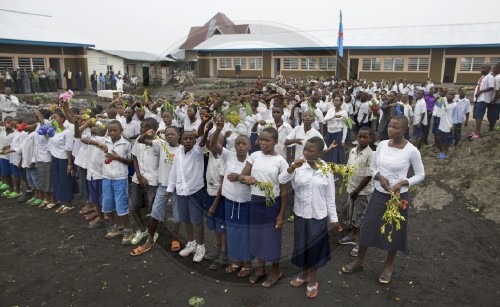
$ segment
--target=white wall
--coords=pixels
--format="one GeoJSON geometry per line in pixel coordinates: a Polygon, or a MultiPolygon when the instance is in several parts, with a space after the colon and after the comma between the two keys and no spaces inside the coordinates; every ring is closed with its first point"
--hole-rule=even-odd
{"type": "Polygon", "coordinates": [[[89,77],[93,72],[95,70],[98,76],[101,73],[106,74],[107,70],[107,65],[112,65],[114,73],[118,73],[120,70],[123,76],[125,69],[124,64],[124,60],[123,58],[112,55],[102,52],[96,50],[88,49],[87,53],[88,63],[88,69],[89,77]]]}

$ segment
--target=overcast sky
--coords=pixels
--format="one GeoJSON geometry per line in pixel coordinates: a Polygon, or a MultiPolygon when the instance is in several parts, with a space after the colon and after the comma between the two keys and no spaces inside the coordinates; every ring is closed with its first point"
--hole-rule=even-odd
{"type": "Polygon", "coordinates": [[[200,26],[208,21],[218,12],[222,12],[235,23],[266,23],[281,24],[303,30],[338,30],[339,10],[342,9],[344,29],[353,28],[380,27],[395,26],[394,31],[398,31],[397,26],[452,24],[487,22],[500,22],[500,0],[469,1],[459,0],[454,1],[422,0],[413,1],[381,0],[368,1],[352,0],[279,1],[263,0],[240,1],[236,0],[193,0],[189,1],[133,0],[83,0],[79,1],[69,0],[19,0],[0,3],[0,8],[35,13],[51,15],[59,22],[76,31],[94,43],[97,49],[145,51],[160,54],[184,42],[191,26],[200,26]]]}

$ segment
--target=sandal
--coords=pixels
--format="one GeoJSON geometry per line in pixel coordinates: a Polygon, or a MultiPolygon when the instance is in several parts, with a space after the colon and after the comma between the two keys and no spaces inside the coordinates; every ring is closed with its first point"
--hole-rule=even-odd
{"type": "Polygon", "coordinates": [[[348,274],[363,270],[363,266],[355,267],[351,264],[346,264],[348,265],[344,265],[341,269],[342,272],[348,274]]]}
{"type": "Polygon", "coordinates": [[[62,212],[62,211],[65,207],[66,206],[62,205],[57,209],[56,210],[55,212],[58,213],[62,212]]]}
{"type": "Polygon", "coordinates": [[[79,211],[79,214],[84,215],[88,213],[96,211],[95,210],[95,208],[88,204],[87,205],[83,207],[83,209],[79,211]]]}
{"type": "Polygon", "coordinates": [[[95,218],[99,216],[99,213],[98,212],[94,212],[90,214],[85,216],[85,220],[87,221],[91,221],[95,219],[95,218]]]}
{"type": "Polygon", "coordinates": [[[265,288],[270,288],[278,283],[279,280],[283,277],[283,273],[281,272],[279,276],[275,279],[272,279],[270,276],[267,280],[262,283],[262,287],[265,288]]]}
{"type": "Polygon", "coordinates": [[[141,246],[140,246],[136,248],[132,251],[130,253],[131,256],[138,256],[151,250],[151,248],[155,245],[153,244],[148,247],[149,248],[144,248],[141,246]]]}
{"type": "Polygon", "coordinates": [[[309,282],[309,279],[304,279],[302,275],[300,275],[290,281],[290,285],[295,288],[297,288],[309,282]]]}
{"type": "Polygon", "coordinates": [[[267,276],[267,273],[262,274],[264,275],[259,275],[256,273],[255,273],[250,276],[249,281],[251,284],[255,284],[259,282],[261,280],[267,276]]]}
{"type": "Polygon", "coordinates": [[[60,214],[65,214],[72,210],[73,208],[74,210],[74,207],[62,206],[61,205],[62,210],[59,211],[60,214]]]}
{"type": "Polygon", "coordinates": [[[233,263],[234,264],[230,264],[226,269],[225,272],[228,274],[232,274],[238,272],[242,267],[238,265],[233,263]]]}
{"type": "Polygon", "coordinates": [[[253,270],[253,267],[242,267],[240,271],[237,273],[237,277],[240,278],[244,278],[250,276],[253,270]]]}
{"type": "Polygon", "coordinates": [[[350,253],[352,257],[357,257],[358,255],[359,249],[358,247],[354,247],[351,252],[352,253],[350,253]]]}
{"type": "Polygon", "coordinates": [[[44,208],[50,203],[47,201],[43,201],[42,204],[39,205],[38,208],[44,208]]]}
{"type": "Polygon", "coordinates": [[[306,292],[306,297],[311,299],[316,297],[318,294],[318,290],[319,286],[317,282],[316,282],[314,286],[311,289],[308,285],[306,292]]]}
{"type": "Polygon", "coordinates": [[[385,271],[383,271],[379,277],[379,283],[382,284],[389,284],[391,280],[392,274],[385,271]]]}
{"type": "Polygon", "coordinates": [[[46,209],[51,209],[57,206],[59,204],[57,203],[49,203],[43,208],[46,209]]]}
{"type": "Polygon", "coordinates": [[[353,245],[357,244],[353,241],[351,239],[349,236],[345,236],[337,242],[339,242],[339,244],[344,245],[353,245]]]}
{"type": "Polygon", "coordinates": [[[180,247],[180,242],[178,240],[174,240],[171,242],[171,246],[170,248],[172,252],[177,252],[179,251],[181,246],[180,247]]]}

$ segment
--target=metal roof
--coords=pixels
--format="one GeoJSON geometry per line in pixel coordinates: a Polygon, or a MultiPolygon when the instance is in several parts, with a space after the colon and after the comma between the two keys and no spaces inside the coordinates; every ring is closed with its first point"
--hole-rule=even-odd
{"type": "Polygon", "coordinates": [[[84,38],[79,34],[68,29],[66,25],[56,23],[51,16],[31,13],[0,9],[0,43],[5,44],[39,45],[48,46],[79,47],[93,47],[94,45],[88,40],[84,38]]]}
{"type": "MultiPolygon", "coordinates": [[[[367,49],[422,48],[467,47],[500,47],[500,22],[464,24],[456,25],[438,25],[395,27],[352,29],[344,28],[344,49],[367,49]]],[[[225,51],[260,50],[308,50],[337,48],[337,30],[293,31],[286,29],[279,30],[275,29],[267,33],[224,35],[215,35],[193,49],[200,51],[213,51],[217,50],[225,51]]]]}
{"type": "Polygon", "coordinates": [[[138,51],[131,51],[109,50],[101,50],[104,52],[109,54],[118,56],[128,60],[136,61],[153,62],[168,61],[172,61],[174,60],[162,58],[160,56],[150,53],[138,51]]]}

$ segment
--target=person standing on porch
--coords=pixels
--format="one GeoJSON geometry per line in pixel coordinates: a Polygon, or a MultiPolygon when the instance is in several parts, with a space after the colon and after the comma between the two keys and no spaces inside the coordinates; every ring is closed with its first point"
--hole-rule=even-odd
{"type": "Polygon", "coordinates": [[[97,91],[97,87],[98,77],[95,70],[94,69],[93,73],[90,78],[92,89],[92,91],[96,93],[97,91]]]}
{"type": "Polygon", "coordinates": [[[57,83],[57,79],[58,75],[57,74],[52,68],[53,67],[49,67],[49,72],[48,70],[47,76],[49,80],[49,91],[52,92],[56,92],[58,87],[57,83]]]}
{"type": "Polygon", "coordinates": [[[68,67],[64,74],[64,76],[66,80],[66,84],[67,90],[69,90],[73,89],[72,80],[72,73],[69,67],[68,67]]]}
{"type": "Polygon", "coordinates": [[[82,69],[80,69],[77,74],[76,76],[77,80],[77,84],[78,88],[79,91],[83,91],[84,89],[84,81],[83,74],[81,70],[82,69]]]}
{"type": "Polygon", "coordinates": [[[3,75],[4,83],[4,88],[9,87],[11,87],[13,82],[13,76],[9,68],[5,68],[5,71],[3,75]]]}

